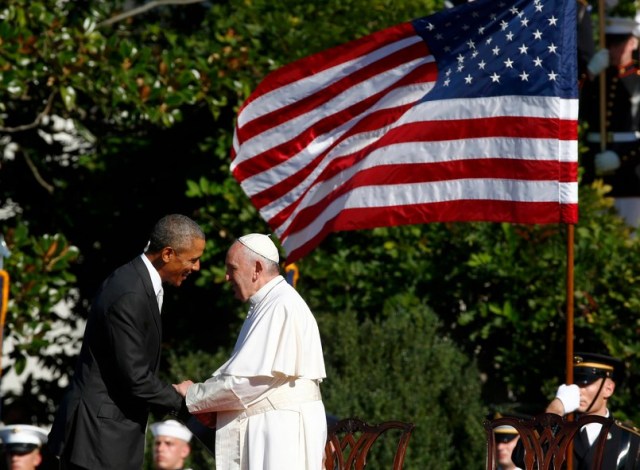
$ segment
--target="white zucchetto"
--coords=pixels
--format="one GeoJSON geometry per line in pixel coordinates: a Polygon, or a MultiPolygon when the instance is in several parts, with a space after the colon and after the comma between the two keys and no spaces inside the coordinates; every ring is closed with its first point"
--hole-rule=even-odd
{"type": "Polygon", "coordinates": [[[276,263],[279,263],[279,254],[277,248],[269,236],[263,234],[253,233],[239,237],[237,241],[252,251],[276,263]]]}

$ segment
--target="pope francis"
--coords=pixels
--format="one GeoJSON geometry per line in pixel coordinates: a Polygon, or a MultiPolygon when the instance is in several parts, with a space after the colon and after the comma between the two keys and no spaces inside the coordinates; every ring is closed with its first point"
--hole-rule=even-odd
{"type": "Polygon", "coordinates": [[[230,358],[204,383],[194,383],[188,379],[175,387],[185,397],[188,410],[201,420],[216,426],[216,470],[321,470],[327,431],[325,412],[318,385],[326,375],[319,331],[315,319],[307,305],[297,292],[279,273],[279,257],[277,248],[268,236],[260,234],[249,234],[238,239],[228,251],[226,259],[226,280],[231,284],[236,298],[249,304],[249,310],[230,358]]]}

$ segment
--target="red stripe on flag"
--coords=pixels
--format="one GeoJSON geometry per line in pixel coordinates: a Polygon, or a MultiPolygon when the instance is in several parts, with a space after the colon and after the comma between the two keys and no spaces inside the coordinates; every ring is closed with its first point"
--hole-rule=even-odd
{"type": "Polygon", "coordinates": [[[424,219],[430,222],[454,222],[462,220],[477,220],[478,213],[484,215],[482,220],[486,222],[530,223],[556,223],[560,217],[564,217],[568,220],[577,220],[578,209],[577,204],[571,204],[560,206],[556,203],[540,203],[501,201],[460,200],[456,201],[388,207],[383,209],[373,208],[345,209],[336,217],[330,220],[308,241],[290,251],[287,257],[288,264],[303,257],[316,247],[329,233],[337,231],[368,229],[384,226],[393,226],[424,223],[424,219]],[[488,204],[492,207],[490,213],[486,209],[488,204]],[[561,209],[565,214],[560,214],[561,209]]]}

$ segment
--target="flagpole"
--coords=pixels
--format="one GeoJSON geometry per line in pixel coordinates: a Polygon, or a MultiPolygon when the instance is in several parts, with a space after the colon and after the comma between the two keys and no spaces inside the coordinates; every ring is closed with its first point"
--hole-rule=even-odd
{"type": "MultiPolygon", "coordinates": [[[[567,300],[566,311],[566,384],[574,384],[573,370],[574,326],[574,240],[575,226],[572,224],[567,224],[567,243],[566,296],[567,300]]],[[[573,469],[573,441],[570,441],[566,452],[567,469],[573,469]]],[[[569,421],[573,421],[573,415],[572,413],[567,416],[569,421]]]]}
{"type": "Polygon", "coordinates": [[[566,384],[573,384],[573,358],[574,354],[573,350],[574,342],[574,240],[575,226],[572,224],[567,224],[567,265],[566,296],[567,299],[566,312],[566,384]]]}

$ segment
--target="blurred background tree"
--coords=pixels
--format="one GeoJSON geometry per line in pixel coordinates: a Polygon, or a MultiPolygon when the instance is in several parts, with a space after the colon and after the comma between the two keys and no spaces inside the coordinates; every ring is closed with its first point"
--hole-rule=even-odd
{"type": "MultiPolygon", "coordinates": [[[[3,419],[49,425],[74,363],[78,338],[91,299],[101,280],[115,268],[140,253],[153,222],[166,213],[183,212],[201,222],[209,237],[202,271],[178,291],[170,290],[165,295],[163,375],[171,382],[187,377],[202,381],[223,362],[234,342],[245,311],[224,284],[224,255],[234,236],[268,229],[228,171],[234,116],[243,100],[269,71],[303,56],[443,8],[436,0],[257,0],[242,2],[176,0],[133,14],[145,2],[104,0],[50,1],[7,0],[0,9],[0,228],[13,254],[4,263],[11,277],[10,301],[4,338],[12,346],[10,360],[3,363],[3,373],[17,373],[24,382],[23,391],[2,396],[3,419]],[[32,375],[26,366],[28,357],[49,375],[32,375]]],[[[492,412],[539,413],[565,375],[566,227],[475,223],[418,225],[333,234],[298,264],[301,276],[297,287],[319,320],[329,375],[323,387],[327,411],[339,417],[358,415],[367,420],[404,419],[417,422],[405,468],[483,469],[482,418],[492,412]]],[[[640,250],[638,240],[616,215],[603,186],[580,187],[580,221],[575,230],[575,348],[610,353],[626,360],[629,380],[616,392],[615,413],[640,423],[632,398],[638,395],[640,250]]],[[[195,446],[193,466],[211,467],[212,459],[195,446]]]]}

